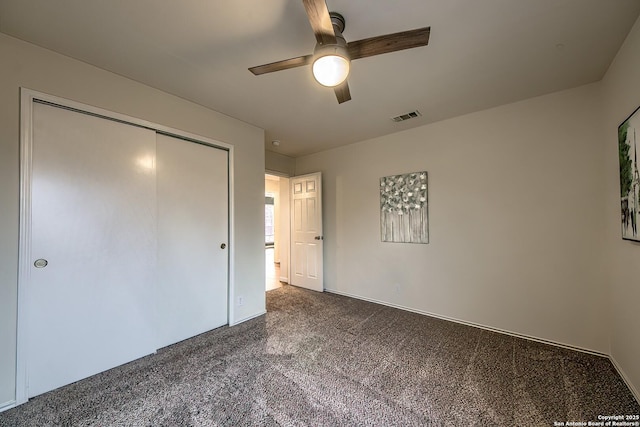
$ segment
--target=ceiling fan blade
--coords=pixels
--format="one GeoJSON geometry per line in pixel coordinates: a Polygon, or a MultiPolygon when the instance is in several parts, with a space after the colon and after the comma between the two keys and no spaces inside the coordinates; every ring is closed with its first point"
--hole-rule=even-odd
{"type": "Polygon", "coordinates": [[[255,75],[259,75],[272,72],[293,68],[303,66],[310,64],[312,59],[312,55],[303,56],[280,61],[253,67],[248,69],[255,75]]]}
{"type": "Polygon", "coordinates": [[[302,0],[310,23],[317,41],[320,44],[336,44],[336,39],[334,29],[325,0],[302,0]]]}
{"type": "Polygon", "coordinates": [[[337,85],[334,89],[339,105],[347,101],[351,100],[350,90],[349,89],[348,82],[345,80],[343,83],[338,86],[337,85]]]}
{"type": "Polygon", "coordinates": [[[428,45],[430,33],[430,26],[418,29],[412,30],[374,37],[348,43],[347,47],[351,60],[412,48],[428,45]]]}

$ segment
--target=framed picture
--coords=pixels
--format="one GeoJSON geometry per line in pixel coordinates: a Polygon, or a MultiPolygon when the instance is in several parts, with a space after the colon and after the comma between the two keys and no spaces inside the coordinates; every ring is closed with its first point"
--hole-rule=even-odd
{"type": "Polygon", "coordinates": [[[640,129],[640,106],[618,127],[619,164],[620,180],[621,214],[622,238],[627,240],[640,241],[640,236],[638,232],[640,216],[639,212],[640,204],[640,178],[638,170],[638,162],[637,149],[639,141],[637,141],[637,133],[640,129]]]}
{"type": "Polygon", "coordinates": [[[381,241],[386,242],[413,243],[429,243],[428,220],[428,180],[426,171],[416,172],[389,176],[380,178],[380,213],[381,241]]]}

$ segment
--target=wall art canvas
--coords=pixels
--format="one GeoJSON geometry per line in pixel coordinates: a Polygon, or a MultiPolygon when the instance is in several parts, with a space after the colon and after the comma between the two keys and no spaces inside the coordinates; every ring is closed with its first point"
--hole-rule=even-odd
{"type": "Polygon", "coordinates": [[[619,164],[620,176],[621,216],[622,234],[622,238],[628,240],[640,241],[639,229],[640,212],[639,214],[640,202],[640,178],[638,168],[638,161],[637,148],[640,141],[637,140],[640,135],[637,135],[640,130],[640,106],[618,127],[619,164]]]}
{"type": "Polygon", "coordinates": [[[380,206],[381,238],[382,242],[421,243],[429,243],[428,220],[428,179],[426,171],[380,177],[380,206]]]}

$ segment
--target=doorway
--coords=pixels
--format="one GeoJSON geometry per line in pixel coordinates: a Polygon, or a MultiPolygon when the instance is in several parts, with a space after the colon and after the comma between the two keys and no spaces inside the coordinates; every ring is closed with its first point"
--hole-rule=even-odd
{"type": "Polygon", "coordinates": [[[276,289],[289,282],[289,247],[290,243],[289,204],[289,178],[265,173],[265,274],[266,280],[265,287],[266,291],[276,289]]]}

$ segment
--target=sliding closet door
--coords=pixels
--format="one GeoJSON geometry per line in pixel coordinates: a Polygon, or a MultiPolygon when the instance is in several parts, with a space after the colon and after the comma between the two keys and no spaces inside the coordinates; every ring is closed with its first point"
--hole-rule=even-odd
{"type": "Polygon", "coordinates": [[[154,352],[155,344],[154,288],[156,277],[156,213],[154,156],[156,135],[153,131],[47,105],[33,103],[33,134],[31,271],[27,289],[26,342],[28,397],[34,396],[154,352]]]}
{"type": "Polygon", "coordinates": [[[158,133],[157,140],[158,245],[158,282],[159,348],[227,324],[228,286],[228,151],[164,135],[158,133]]]}

